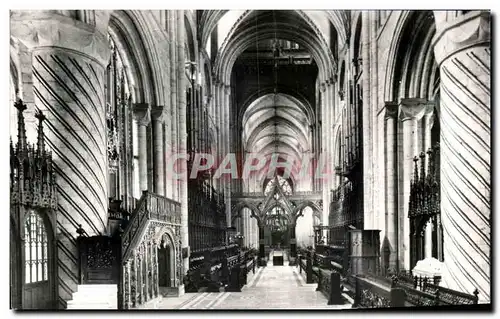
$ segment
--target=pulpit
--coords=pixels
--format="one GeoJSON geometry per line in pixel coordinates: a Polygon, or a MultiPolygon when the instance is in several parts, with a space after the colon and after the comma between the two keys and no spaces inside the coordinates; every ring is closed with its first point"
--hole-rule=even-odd
{"type": "Polygon", "coordinates": [[[348,231],[349,235],[349,272],[353,275],[376,275],[379,273],[380,257],[380,230],[365,230],[355,229],[348,231]]]}

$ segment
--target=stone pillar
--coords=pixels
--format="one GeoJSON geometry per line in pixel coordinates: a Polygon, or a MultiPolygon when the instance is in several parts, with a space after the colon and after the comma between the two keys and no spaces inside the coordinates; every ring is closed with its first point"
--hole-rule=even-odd
{"type": "MultiPolygon", "coordinates": [[[[231,87],[227,84],[224,89],[225,89],[224,102],[223,106],[224,112],[224,120],[223,131],[225,132],[223,141],[224,147],[224,157],[228,155],[231,150],[230,147],[230,125],[229,123],[230,119],[229,115],[230,111],[230,103],[231,87]]],[[[226,175],[225,179],[225,188],[226,212],[226,216],[227,226],[231,227],[231,176],[226,175]]]]}
{"type": "MultiPolygon", "coordinates": [[[[178,116],[179,152],[185,154],[187,150],[186,105],[186,85],[185,64],[186,60],[185,55],[185,40],[184,10],[177,10],[177,41],[178,63],[177,61],[178,71],[178,116]]],[[[179,194],[181,206],[181,236],[182,248],[188,250],[187,256],[183,261],[183,270],[185,275],[189,268],[189,248],[188,225],[188,184],[187,161],[181,159],[179,172],[183,172],[183,176],[178,180],[179,186],[179,194]]]]}
{"type": "Polygon", "coordinates": [[[373,163],[368,159],[373,159],[372,148],[372,136],[373,132],[372,125],[372,119],[370,103],[371,99],[370,93],[371,89],[370,72],[370,62],[372,53],[370,49],[370,35],[369,28],[370,26],[369,11],[362,11],[361,15],[362,23],[361,35],[362,39],[362,46],[361,50],[363,79],[362,83],[363,89],[362,126],[362,143],[363,173],[363,205],[364,229],[372,229],[374,221],[373,200],[373,163]]]}
{"type": "Polygon", "coordinates": [[[73,278],[78,278],[78,268],[72,258],[78,255],[75,239],[75,225],[81,224],[89,236],[106,233],[108,211],[109,183],[107,156],[107,135],[104,82],[105,69],[109,61],[109,43],[106,36],[109,13],[105,11],[92,11],[88,18],[92,18],[91,23],[76,21],[72,17],[54,13],[48,10],[30,11],[10,11],[10,35],[28,48],[21,58],[27,64],[26,69],[30,71],[23,80],[22,93],[28,97],[33,96],[33,104],[42,111],[46,117],[45,128],[45,142],[52,153],[59,191],[57,221],[59,250],[57,254],[58,296],[65,301],[72,298],[72,289],[77,290],[73,278]]]}
{"type": "MultiPolygon", "coordinates": [[[[326,80],[326,113],[327,135],[327,148],[326,146],[327,169],[326,198],[323,202],[323,209],[322,220],[321,222],[323,226],[328,226],[329,220],[329,216],[330,210],[329,210],[331,199],[331,191],[333,187],[334,173],[334,164],[333,157],[334,159],[333,144],[333,129],[332,122],[333,124],[334,106],[334,98],[333,89],[335,86],[332,80],[326,80]]],[[[323,229],[321,234],[325,241],[325,244],[327,244],[327,228],[323,229]]]]}
{"type": "MultiPolygon", "coordinates": [[[[316,171],[321,173],[317,178],[321,178],[322,198],[324,204],[328,203],[329,194],[328,183],[328,178],[324,176],[328,173],[329,167],[329,158],[328,143],[329,139],[328,124],[328,118],[327,83],[320,83],[321,115],[321,150],[320,154],[322,161],[318,159],[318,165],[320,165],[316,171]]],[[[323,210],[321,213],[323,219],[328,218],[328,205],[323,205],[323,210]]]]}
{"type": "MultiPolygon", "coordinates": [[[[177,89],[177,81],[178,77],[177,70],[177,58],[178,54],[176,45],[177,33],[177,22],[176,18],[177,10],[168,10],[168,24],[167,24],[170,43],[170,101],[171,111],[170,115],[171,131],[170,139],[171,141],[171,156],[175,155],[179,152],[178,133],[178,124],[177,115],[178,103],[177,98],[178,94],[177,89]]],[[[172,199],[179,201],[178,181],[171,176],[170,179],[171,185],[171,189],[168,191],[172,199]]]]}
{"type": "MultiPolygon", "coordinates": [[[[215,117],[214,119],[216,127],[216,142],[215,140],[217,150],[216,154],[217,158],[215,160],[215,167],[219,166],[222,160],[222,146],[221,139],[223,133],[221,127],[221,113],[222,109],[221,102],[221,89],[220,82],[217,81],[215,84],[215,97],[214,101],[215,117]]],[[[219,194],[223,194],[221,190],[222,186],[221,180],[220,178],[215,181],[217,191],[219,194]]]]}
{"type": "Polygon", "coordinates": [[[259,225],[259,265],[264,267],[267,265],[266,260],[264,242],[264,229],[263,225],[259,225]]]}
{"type": "Polygon", "coordinates": [[[399,248],[399,266],[406,270],[410,270],[410,225],[408,216],[409,208],[409,203],[410,187],[413,176],[414,167],[413,158],[419,155],[419,142],[418,121],[421,119],[428,108],[433,108],[433,105],[424,99],[413,98],[409,99],[402,99],[400,103],[399,112],[399,117],[402,123],[403,137],[403,170],[400,180],[402,188],[398,189],[399,193],[399,199],[403,200],[399,204],[400,211],[399,218],[400,225],[399,248]]]}
{"type": "Polygon", "coordinates": [[[164,145],[163,126],[165,118],[163,110],[163,107],[153,107],[151,114],[153,120],[154,152],[154,168],[155,172],[154,177],[154,192],[160,195],[165,196],[164,172],[164,158],[165,150],[164,145]]]}
{"type": "Polygon", "coordinates": [[[386,134],[385,138],[386,142],[386,152],[385,156],[386,170],[386,212],[385,229],[386,237],[382,244],[382,250],[388,253],[388,256],[383,255],[384,261],[384,266],[397,272],[398,270],[398,247],[399,249],[398,232],[399,228],[397,186],[398,169],[397,130],[397,119],[398,107],[396,103],[386,103],[386,117],[385,115],[386,134]]]}
{"type": "MultiPolygon", "coordinates": [[[[169,38],[170,41],[163,43],[162,58],[165,61],[164,66],[164,85],[163,89],[165,98],[165,105],[163,109],[164,115],[163,136],[164,152],[163,156],[164,166],[164,196],[168,198],[172,199],[172,175],[168,166],[168,162],[172,154],[172,143],[171,139],[172,133],[172,126],[174,121],[172,121],[172,108],[176,106],[172,102],[171,75],[173,71],[171,64],[172,60],[170,57],[172,44],[171,39],[169,38]]],[[[167,11],[166,22],[166,31],[169,37],[170,37],[171,17],[170,11],[167,11]]]]}
{"type": "Polygon", "coordinates": [[[243,221],[243,246],[248,247],[248,245],[250,237],[249,218],[250,217],[248,213],[248,211],[249,209],[245,207],[241,211],[241,217],[243,221]]]}
{"type": "Polygon", "coordinates": [[[150,110],[147,104],[141,103],[143,104],[135,104],[133,110],[135,119],[137,123],[138,130],[139,164],[139,177],[140,191],[148,190],[148,181],[147,158],[147,127],[151,121],[150,114],[150,110]]]}
{"type": "Polygon", "coordinates": [[[296,258],[296,224],[290,224],[289,228],[290,230],[290,257],[295,258],[296,258]]]}
{"type": "Polygon", "coordinates": [[[480,302],[489,302],[491,294],[490,262],[491,246],[491,165],[491,64],[490,13],[473,11],[461,16],[453,16],[447,11],[437,11],[435,15],[437,28],[434,48],[436,60],[440,67],[440,76],[441,162],[440,166],[441,186],[441,220],[443,228],[444,260],[447,270],[443,277],[444,284],[453,289],[471,293],[477,288],[480,302]]]}

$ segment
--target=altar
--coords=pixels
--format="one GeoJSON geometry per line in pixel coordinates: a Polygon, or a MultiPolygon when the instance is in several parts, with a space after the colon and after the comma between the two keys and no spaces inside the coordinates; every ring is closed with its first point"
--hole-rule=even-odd
{"type": "Polygon", "coordinates": [[[273,265],[276,266],[283,266],[284,264],[284,252],[281,250],[277,250],[273,251],[273,265]]]}

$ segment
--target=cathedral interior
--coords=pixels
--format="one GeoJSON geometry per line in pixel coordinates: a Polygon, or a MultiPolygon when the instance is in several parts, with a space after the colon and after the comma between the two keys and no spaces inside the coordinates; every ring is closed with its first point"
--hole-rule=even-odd
{"type": "Polygon", "coordinates": [[[491,304],[491,26],[490,11],[209,10],[12,10],[10,20],[10,309],[331,309],[444,306],[477,307],[491,304]]]}

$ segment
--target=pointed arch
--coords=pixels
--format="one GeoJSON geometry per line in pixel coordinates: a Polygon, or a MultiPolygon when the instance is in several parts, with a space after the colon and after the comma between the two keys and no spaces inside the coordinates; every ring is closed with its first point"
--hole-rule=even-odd
{"type": "Polygon", "coordinates": [[[323,222],[322,219],[322,208],[314,202],[309,200],[304,200],[306,201],[303,201],[295,207],[294,212],[293,211],[294,224],[296,224],[298,218],[304,215],[303,214],[302,212],[304,208],[309,207],[313,210],[313,216],[319,218],[319,220],[323,222]]]}
{"type": "Polygon", "coordinates": [[[231,214],[231,222],[232,222],[237,218],[241,218],[241,209],[246,208],[250,209],[251,213],[251,217],[255,218],[260,226],[261,220],[260,216],[261,214],[259,208],[253,203],[246,201],[238,201],[234,207],[233,208],[231,214]]]}

